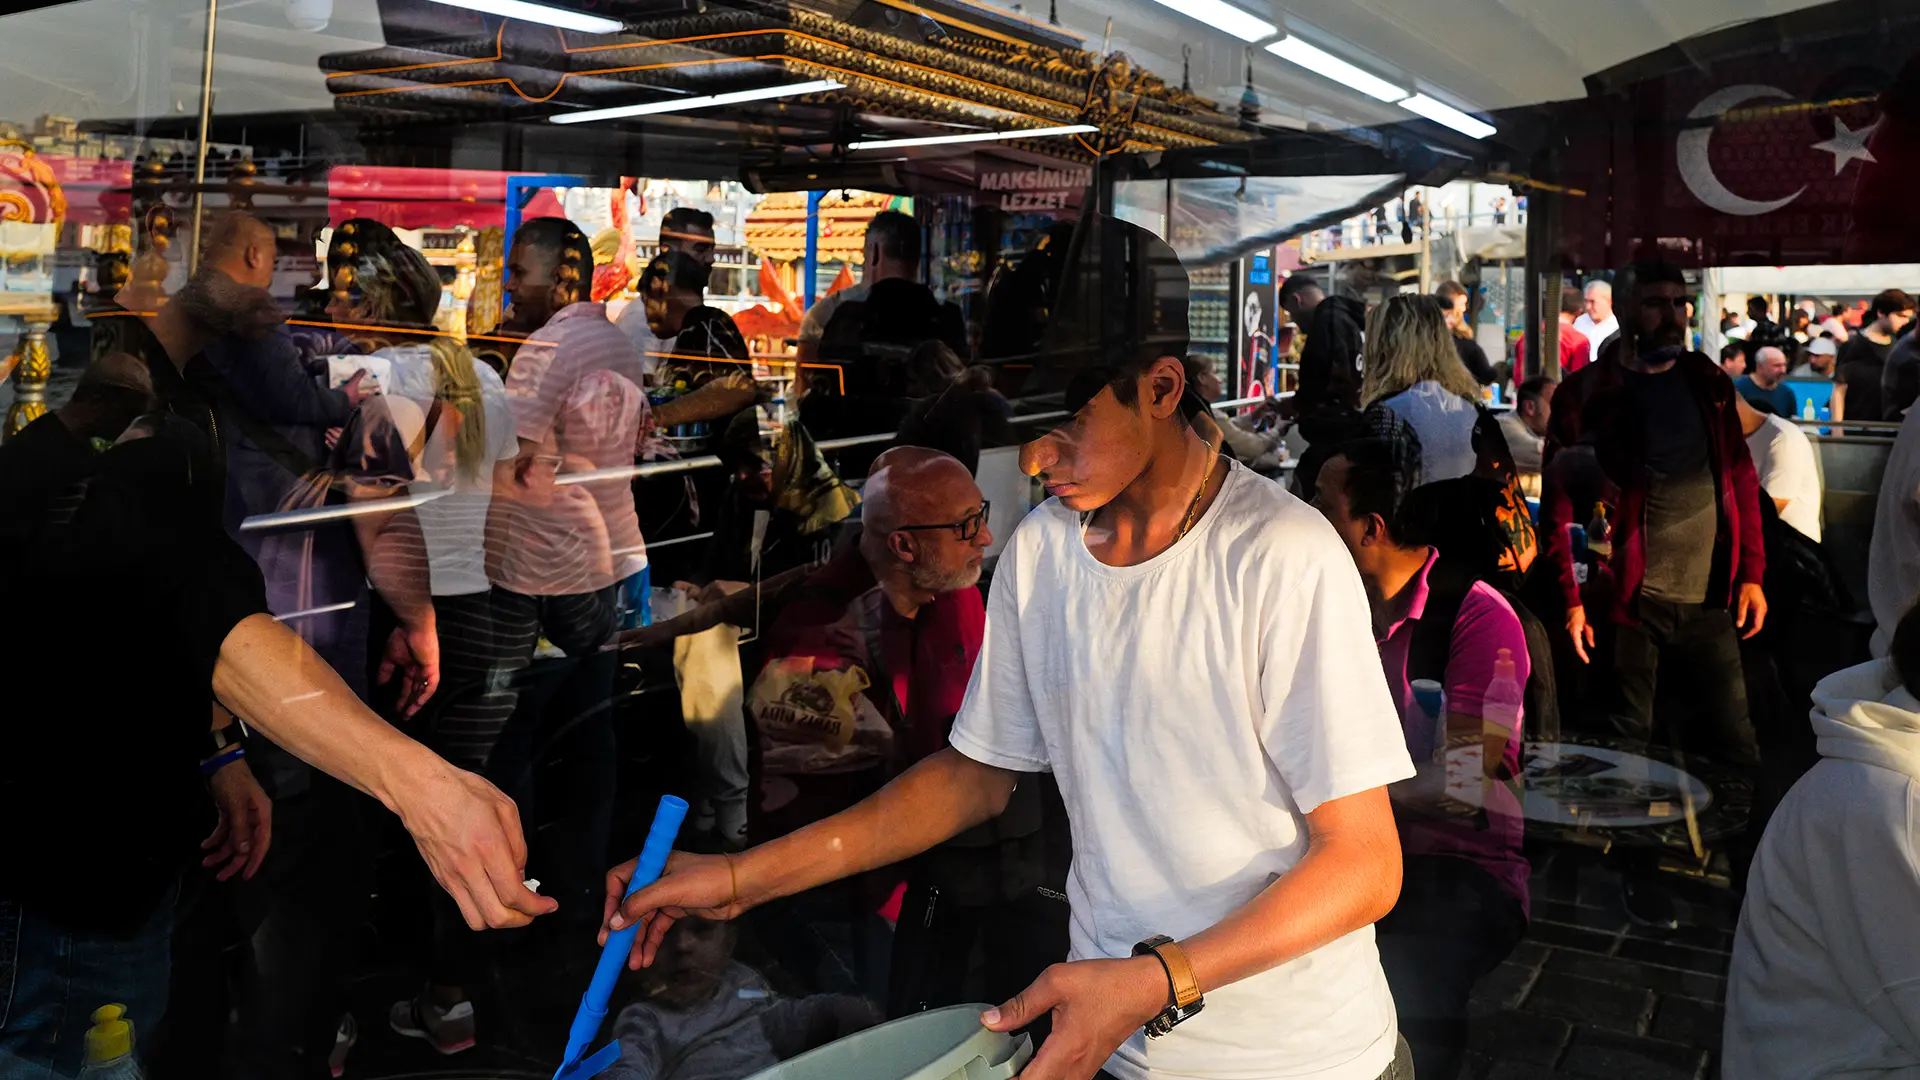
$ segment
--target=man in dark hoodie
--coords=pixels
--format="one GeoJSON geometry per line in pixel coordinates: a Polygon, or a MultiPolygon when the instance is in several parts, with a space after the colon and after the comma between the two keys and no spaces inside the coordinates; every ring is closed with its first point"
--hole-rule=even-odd
{"type": "Polygon", "coordinates": [[[1308,500],[1312,497],[1319,467],[1333,447],[1353,436],[1359,416],[1361,377],[1360,364],[1366,309],[1362,300],[1343,296],[1328,296],[1322,287],[1304,273],[1295,273],[1281,285],[1278,301],[1295,325],[1305,329],[1306,339],[1301,355],[1298,389],[1292,403],[1301,434],[1310,444],[1295,473],[1295,493],[1308,500]]]}

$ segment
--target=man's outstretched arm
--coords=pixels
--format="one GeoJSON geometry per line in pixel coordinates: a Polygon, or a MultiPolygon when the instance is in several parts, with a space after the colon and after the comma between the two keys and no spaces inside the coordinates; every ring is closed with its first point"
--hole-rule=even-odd
{"type": "Polygon", "coordinates": [[[297,635],[266,614],[254,614],[237,623],[224,637],[214,671],[213,692],[225,707],[298,758],[376,798],[401,818],[437,880],[454,897],[471,929],[519,926],[556,909],[554,901],[531,892],[523,884],[526,848],[515,804],[483,779],[453,766],[374,715],[319,656],[297,635]]]}
{"type": "Polygon", "coordinates": [[[909,858],[1003,811],[1015,785],[1017,774],[974,761],[949,747],[925,759],[860,804],[737,856],[704,856],[675,852],[660,880],[621,903],[636,863],[630,860],[613,869],[607,878],[606,921],[601,934],[636,922],[643,925],[628,963],[633,968],[650,965],[669,927],[684,915],[729,920],[760,904],[909,858]]]}

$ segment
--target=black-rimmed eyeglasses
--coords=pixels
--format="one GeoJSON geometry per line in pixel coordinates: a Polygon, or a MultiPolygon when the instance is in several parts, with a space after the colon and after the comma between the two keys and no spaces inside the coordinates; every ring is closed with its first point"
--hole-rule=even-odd
{"type": "Polygon", "coordinates": [[[990,513],[990,501],[983,501],[978,509],[958,522],[949,523],[900,526],[895,530],[907,532],[949,529],[956,530],[959,539],[963,541],[971,541],[975,539],[986,524],[990,513]]]}

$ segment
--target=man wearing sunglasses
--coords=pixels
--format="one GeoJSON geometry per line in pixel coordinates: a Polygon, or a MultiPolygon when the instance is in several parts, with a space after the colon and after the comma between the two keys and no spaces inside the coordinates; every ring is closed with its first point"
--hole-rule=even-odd
{"type": "Polygon", "coordinates": [[[730,859],[676,855],[661,880],[621,903],[631,863],[609,874],[608,926],[644,922],[632,962],[651,963],[670,924],[684,915],[727,918],[771,899],[912,856],[1002,812],[1022,772],[1051,771],[1059,780],[1073,832],[1070,957],[981,1019],[991,1029],[1010,1032],[1051,1014],[1052,1034],[1021,1072],[1022,1080],[1144,1080],[1273,1077],[1355,1080],[1412,1076],[1370,926],[1396,903],[1402,864],[1386,785],[1414,774],[1381,669],[1365,660],[1373,643],[1365,589],[1337,534],[1311,507],[1219,455],[1217,432],[1185,382],[1187,279],[1175,252],[1143,229],[1091,213],[1082,219],[1054,315],[1046,362],[1076,367],[1064,388],[1070,420],[1024,448],[1021,462],[1053,496],[1021,521],[996,566],[983,650],[947,746],[853,809],[730,859]]]}
{"type": "Polygon", "coordinates": [[[754,681],[747,700],[760,734],[767,813],[751,824],[755,840],[779,836],[845,808],[877,789],[889,777],[943,746],[984,633],[984,604],[977,588],[985,550],[992,542],[986,501],[968,471],[946,453],[902,446],[878,458],[864,489],[861,539],[813,572],[773,619],[766,635],[767,663],[754,681]]]}

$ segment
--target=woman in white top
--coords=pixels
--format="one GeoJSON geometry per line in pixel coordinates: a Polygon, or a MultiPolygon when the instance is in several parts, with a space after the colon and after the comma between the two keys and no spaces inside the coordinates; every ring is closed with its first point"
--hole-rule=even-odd
{"type": "Polygon", "coordinates": [[[493,643],[484,544],[495,461],[514,456],[519,448],[504,387],[498,374],[472,356],[463,343],[432,328],[442,292],[439,275],[420,252],[403,247],[359,255],[349,293],[336,296],[331,313],[345,323],[393,327],[392,343],[374,350],[369,359],[384,368],[379,404],[388,415],[413,465],[412,495],[444,492],[414,509],[423,541],[426,573],[436,615],[442,661],[442,685],[423,713],[435,749],[462,767],[480,769],[514,704],[510,693],[489,690],[493,643]]]}
{"type": "Polygon", "coordinates": [[[1364,334],[1362,400],[1369,411],[1385,410],[1407,423],[1418,439],[1421,452],[1420,485],[1472,474],[1478,462],[1472,439],[1480,400],[1479,385],[1460,361],[1439,302],[1423,293],[1390,297],[1369,314],[1364,334]]]}
{"type": "MultiPolygon", "coordinates": [[[[381,375],[381,394],[365,407],[386,414],[412,462],[411,495],[444,492],[414,508],[425,564],[408,568],[428,579],[437,628],[441,685],[417,716],[422,741],[456,765],[481,772],[518,699],[504,673],[514,664],[494,614],[484,548],[495,462],[516,457],[519,442],[502,378],[455,339],[433,328],[443,289],[437,272],[418,251],[403,247],[358,255],[348,290],[337,290],[329,312],[337,322],[394,329],[394,333],[359,339],[378,346],[366,359],[381,375]]],[[[459,918],[449,905],[437,905],[436,918],[448,932],[436,933],[427,994],[394,1005],[389,1023],[400,1033],[428,1038],[445,1053],[472,1046],[472,1010],[463,988],[480,977],[484,963],[461,934],[450,933],[459,918]]]]}

